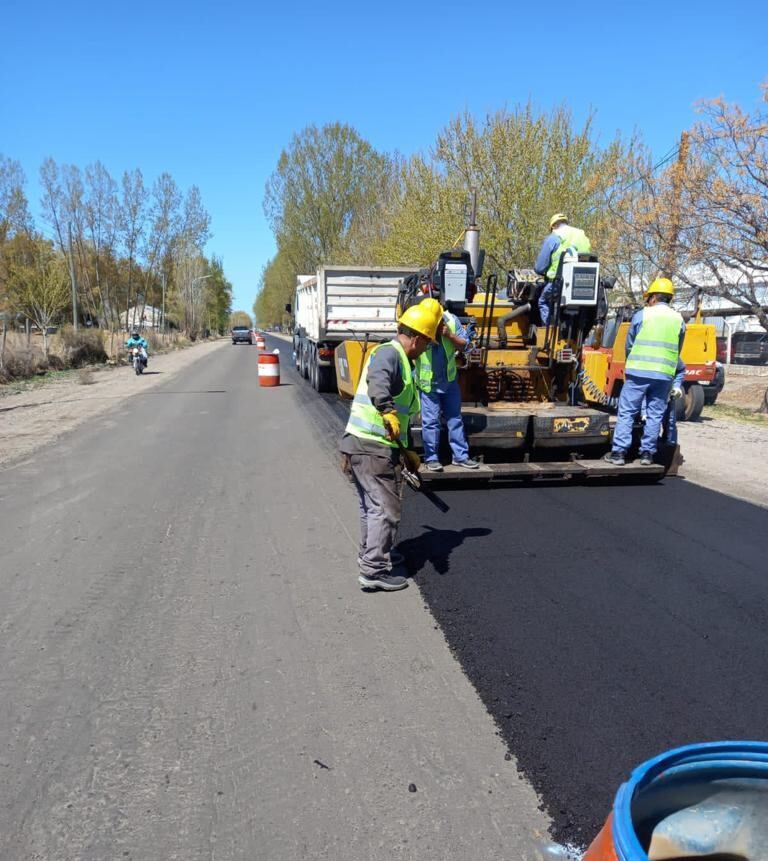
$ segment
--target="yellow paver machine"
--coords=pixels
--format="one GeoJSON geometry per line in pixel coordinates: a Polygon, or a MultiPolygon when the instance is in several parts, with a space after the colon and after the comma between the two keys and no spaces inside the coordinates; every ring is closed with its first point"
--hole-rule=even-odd
{"type": "MultiPolygon", "coordinates": [[[[483,254],[479,246],[479,231],[474,222],[465,230],[464,247],[445,250],[431,267],[419,270],[402,281],[397,300],[397,313],[431,294],[470,330],[471,347],[458,358],[463,420],[472,454],[483,460],[480,470],[472,472],[448,465],[441,473],[422,471],[421,480],[433,482],[513,480],[626,477],[654,481],[675,471],[681,460],[677,446],[661,442],[656,463],[645,467],[636,462],[619,468],[601,459],[611,445],[613,404],[597,402],[585,393],[585,347],[592,332],[605,320],[608,310],[607,294],[616,281],[601,276],[599,258],[590,254],[564,253],[553,284],[553,307],[549,325],[542,326],[537,303],[544,282],[530,269],[508,271],[505,284],[500,290],[496,274],[481,281],[483,254]]],[[[343,396],[352,397],[369,344],[359,339],[345,342],[336,352],[338,389],[343,396]]],[[[413,425],[414,446],[421,448],[420,421],[413,425]]]]}

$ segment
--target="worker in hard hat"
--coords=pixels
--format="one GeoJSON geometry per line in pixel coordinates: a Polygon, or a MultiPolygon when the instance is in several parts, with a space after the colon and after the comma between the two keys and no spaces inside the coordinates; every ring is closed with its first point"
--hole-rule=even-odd
{"type": "MultiPolygon", "coordinates": [[[[442,312],[440,304],[434,298],[425,298],[418,304],[406,309],[398,319],[398,330],[395,338],[374,348],[366,360],[350,411],[350,415],[340,447],[359,496],[361,537],[358,556],[359,572],[358,580],[363,589],[393,591],[408,587],[407,578],[393,573],[391,553],[401,516],[401,486],[400,457],[407,447],[409,422],[420,408],[412,364],[435,339],[442,312]]],[[[418,457],[410,451],[407,455],[415,460],[409,467],[412,471],[419,468],[418,457]]]]}
{"type": "Polygon", "coordinates": [[[421,400],[422,439],[425,464],[428,471],[443,472],[443,467],[437,455],[441,430],[441,415],[445,418],[453,464],[468,469],[478,469],[480,464],[470,456],[461,413],[461,394],[457,376],[456,354],[465,350],[469,342],[468,332],[461,324],[457,317],[446,310],[438,326],[436,343],[431,345],[415,361],[415,377],[421,400]]]}
{"type": "Polygon", "coordinates": [[[591,243],[584,231],[569,224],[567,216],[559,211],[552,216],[549,223],[550,233],[544,240],[534,266],[534,270],[537,274],[545,277],[547,282],[538,299],[538,306],[542,325],[547,326],[552,316],[551,304],[552,300],[553,282],[557,274],[561,257],[566,250],[573,249],[578,253],[589,253],[591,249],[591,243]]]}
{"type": "Polygon", "coordinates": [[[652,465],[656,453],[661,425],[671,395],[678,396],[682,395],[681,383],[684,370],[680,371],[680,355],[685,334],[685,324],[681,315],[669,306],[674,295],[674,286],[670,279],[662,277],[653,280],[645,294],[646,305],[634,314],[627,334],[626,347],[625,378],[619,401],[617,422],[614,432],[612,450],[605,456],[605,460],[615,465],[624,465],[632,440],[632,428],[645,400],[646,404],[646,419],[640,447],[640,464],[652,465]]]}

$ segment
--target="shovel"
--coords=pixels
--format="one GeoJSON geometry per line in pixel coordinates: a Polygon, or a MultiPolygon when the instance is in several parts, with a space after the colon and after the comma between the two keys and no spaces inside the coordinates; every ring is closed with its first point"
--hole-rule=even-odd
{"type": "Polygon", "coordinates": [[[402,476],[406,483],[416,491],[421,493],[431,501],[441,512],[445,513],[449,511],[450,507],[433,492],[424,487],[420,476],[418,470],[420,463],[420,458],[414,451],[407,449],[398,438],[396,441],[401,454],[402,461],[401,468],[402,476]]]}

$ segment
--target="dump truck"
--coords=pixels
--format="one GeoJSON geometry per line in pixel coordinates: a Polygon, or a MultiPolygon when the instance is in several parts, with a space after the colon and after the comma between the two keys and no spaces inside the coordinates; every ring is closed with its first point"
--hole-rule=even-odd
{"type": "Polygon", "coordinates": [[[360,378],[359,356],[364,355],[369,345],[390,339],[396,334],[395,310],[400,284],[414,268],[400,268],[326,265],[318,268],[314,275],[298,275],[293,304],[286,305],[286,310],[294,315],[293,349],[296,369],[319,392],[332,392],[339,388],[341,394],[353,397],[354,387],[349,392],[350,380],[360,378]]]}

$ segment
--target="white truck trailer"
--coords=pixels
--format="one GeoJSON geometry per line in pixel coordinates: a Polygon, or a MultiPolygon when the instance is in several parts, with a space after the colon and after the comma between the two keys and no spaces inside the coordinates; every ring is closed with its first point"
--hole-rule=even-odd
{"type": "Polygon", "coordinates": [[[298,276],[292,312],[295,320],[293,341],[296,369],[320,392],[336,391],[335,352],[343,341],[358,340],[365,342],[383,341],[392,338],[396,332],[395,311],[400,281],[417,268],[397,268],[329,265],[320,267],[314,276],[298,276]]]}

